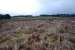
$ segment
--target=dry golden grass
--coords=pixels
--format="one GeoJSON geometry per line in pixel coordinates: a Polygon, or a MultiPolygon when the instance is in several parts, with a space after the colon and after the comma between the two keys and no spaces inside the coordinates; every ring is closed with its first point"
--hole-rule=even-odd
{"type": "Polygon", "coordinates": [[[11,50],[75,50],[75,22],[74,21],[72,22],[71,20],[67,20],[66,19],[62,20],[52,20],[54,21],[46,20],[38,20],[40,21],[35,20],[31,20],[29,21],[25,20],[21,21],[23,20],[19,21],[20,20],[16,21],[18,20],[15,21],[6,23],[6,25],[4,24],[0,25],[3,27],[0,29],[1,33],[0,31],[0,50],[2,48],[6,48],[8,50],[9,47],[11,49],[9,50],[13,49],[11,50]],[[24,27],[29,27],[27,28],[22,28],[24,27]]]}

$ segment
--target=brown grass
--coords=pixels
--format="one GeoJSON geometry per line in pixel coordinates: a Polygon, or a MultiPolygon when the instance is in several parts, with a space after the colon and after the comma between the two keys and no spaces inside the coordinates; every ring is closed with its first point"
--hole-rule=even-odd
{"type": "Polygon", "coordinates": [[[72,20],[68,19],[70,20],[64,18],[64,20],[58,20],[56,19],[51,21],[49,20],[38,20],[40,21],[34,20],[30,20],[26,21],[28,20],[22,20],[24,21],[20,20],[21,21],[17,20],[12,22],[9,22],[5,24],[4,23],[0,25],[1,26],[2,26],[0,30],[0,50],[2,47],[2,49],[6,48],[8,50],[8,49],[11,50],[75,50],[75,21],[71,19],[72,20]],[[3,38],[5,39],[2,39],[3,38]]]}

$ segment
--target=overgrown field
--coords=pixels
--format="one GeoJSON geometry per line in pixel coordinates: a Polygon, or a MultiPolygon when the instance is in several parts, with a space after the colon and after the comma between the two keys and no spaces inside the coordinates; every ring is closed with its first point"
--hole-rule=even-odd
{"type": "Polygon", "coordinates": [[[37,20],[30,19],[26,19],[28,20],[25,19],[21,20],[23,19],[19,20],[21,19],[17,20],[9,20],[5,21],[7,20],[1,21],[0,22],[0,50],[75,50],[75,17],[69,18],[68,17],[64,18],[59,18],[59,17],[57,18],[49,18],[45,20],[46,19],[41,20],[43,19],[35,19],[37,20]]]}

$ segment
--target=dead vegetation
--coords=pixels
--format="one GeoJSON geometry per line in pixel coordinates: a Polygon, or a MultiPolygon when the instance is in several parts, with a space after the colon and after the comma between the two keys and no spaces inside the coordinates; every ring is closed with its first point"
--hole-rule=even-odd
{"type": "Polygon", "coordinates": [[[71,20],[67,20],[65,19],[63,20],[51,20],[53,21],[47,20],[42,20],[36,21],[38,20],[33,20],[29,22],[29,20],[27,21],[28,20],[24,21],[25,20],[21,21],[23,20],[19,21],[18,19],[18,21],[8,22],[6,24],[2,23],[0,25],[1,26],[0,33],[0,50],[75,50],[75,23],[74,19],[73,22],[71,18],[71,20]]]}

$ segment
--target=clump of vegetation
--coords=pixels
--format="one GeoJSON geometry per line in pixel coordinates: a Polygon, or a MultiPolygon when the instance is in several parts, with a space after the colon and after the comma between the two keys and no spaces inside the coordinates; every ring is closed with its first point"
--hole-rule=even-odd
{"type": "Polygon", "coordinates": [[[45,32],[45,29],[34,28],[33,30],[34,32],[43,33],[45,32]]]}
{"type": "Polygon", "coordinates": [[[0,39],[0,43],[7,42],[5,41],[11,40],[9,38],[5,37],[1,38],[0,39]]]}
{"type": "Polygon", "coordinates": [[[17,32],[15,33],[22,33],[26,34],[30,34],[34,31],[31,29],[20,29],[15,31],[17,32]]]}
{"type": "Polygon", "coordinates": [[[59,33],[65,33],[65,30],[62,28],[60,28],[59,31],[59,33]]]}
{"type": "Polygon", "coordinates": [[[66,24],[61,24],[58,30],[59,33],[67,33],[71,30],[69,30],[71,26],[69,26],[66,24]]]}
{"type": "Polygon", "coordinates": [[[52,44],[53,42],[53,44],[57,42],[58,38],[58,36],[53,34],[48,34],[47,37],[47,42],[48,40],[49,44],[52,44]]]}

